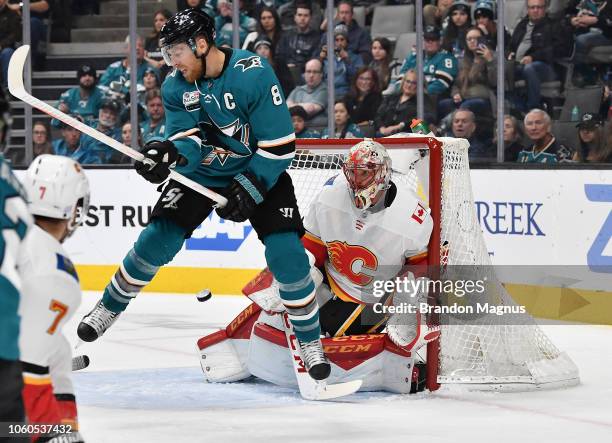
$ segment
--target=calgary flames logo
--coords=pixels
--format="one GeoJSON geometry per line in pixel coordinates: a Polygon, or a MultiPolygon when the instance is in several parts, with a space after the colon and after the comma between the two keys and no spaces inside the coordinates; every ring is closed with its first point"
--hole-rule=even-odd
{"type": "Polygon", "coordinates": [[[362,286],[369,284],[374,278],[361,271],[365,270],[376,271],[378,264],[376,255],[366,248],[358,245],[350,245],[345,242],[339,241],[332,241],[327,244],[329,259],[336,271],[345,276],[353,283],[362,286]],[[360,265],[360,270],[355,269],[360,265]]]}

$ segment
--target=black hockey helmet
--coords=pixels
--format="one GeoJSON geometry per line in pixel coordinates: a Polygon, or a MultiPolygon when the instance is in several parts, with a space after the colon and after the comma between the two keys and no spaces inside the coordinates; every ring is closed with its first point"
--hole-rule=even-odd
{"type": "Polygon", "coordinates": [[[198,36],[203,36],[209,45],[209,47],[214,44],[216,35],[214,19],[200,9],[190,8],[178,12],[169,19],[160,30],[160,45],[165,62],[169,65],[171,65],[169,57],[166,49],[175,44],[180,43],[187,43],[194,52],[196,48],[195,39],[198,36]]]}

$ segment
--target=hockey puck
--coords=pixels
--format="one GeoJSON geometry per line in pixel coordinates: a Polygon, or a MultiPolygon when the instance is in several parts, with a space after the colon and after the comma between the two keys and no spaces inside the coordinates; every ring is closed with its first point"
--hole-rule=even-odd
{"type": "Polygon", "coordinates": [[[208,289],[203,289],[198,294],[197,292],[196,297],[199,302],[205,302],[211,298],[212,296],[212,294],[210,290],[208,289]]]}

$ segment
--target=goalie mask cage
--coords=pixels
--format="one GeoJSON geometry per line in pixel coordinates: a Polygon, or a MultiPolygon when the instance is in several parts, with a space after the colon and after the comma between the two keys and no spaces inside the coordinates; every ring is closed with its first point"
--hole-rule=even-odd
{"type": "MultiPolygon", "coordinates": [[[[458,384],[481,390],[519,391],[570,386],[579,383],[578,369],[570,358],[553,344],[529,314],[513,314],[512,324],[501,324],[496,314],[485,314],[462,322],[454,317],[452,322],[443,314],[430,320],[441,323],[441,338],[427,345],[427,388],[433,391],[446,384],[458,384]]],[[[468,158],[469,142],[460,139],[407,135],[402,138],[388,138],[374,139],[386,147],[393,160],[393,181],[407,184],[429,205],[434,225],[428,248],[428,263],[433,271],[438,273],[443,260],[447,269],[454,265],[478,267],[480,276],[486,275],[487,289],[481,300],[499,306],[517,306],[494,273],[477,217],[472,191],[468,158]]],[[[294,185],[300,211],[303,217],[307,212],[308,207],[328,179],[337,175],[344,179],[341,166],[347,151],[361,139],[297,139],[296,144],[296,155],[289,169],[294,185]]],[[[429,304],[436,304],[439,299],[436,294],[429,294],[429,304]]],[[[440,278],[434,274],[430,278],[440,278]]]]}

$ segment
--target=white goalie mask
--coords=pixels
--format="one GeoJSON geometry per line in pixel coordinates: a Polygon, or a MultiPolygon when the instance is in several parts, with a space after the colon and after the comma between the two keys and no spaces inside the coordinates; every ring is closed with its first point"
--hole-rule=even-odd
{"type": "Polygon", "coordinates": [[[377,195],[381,197],[385,193],[389,186],[392,172],[392,163],[389,155],[383,145],[370,139],[365,139],[355,145],[350,149],[342,168],[348,183],[353,200],[356,207],[363,210],[369,208],[378,201],[377,195]]]}
{"type": "Polygon", "coordinates": [[[67,228],[69,237],[84,221],[89,207],[90,189],[88,180],[79,163],[67,157],[47,154],[43,154],[35,158],[27,169],[23,184],[28,194],[29,208],[32,215],[64,220],[69,220],[67,228]]]}

